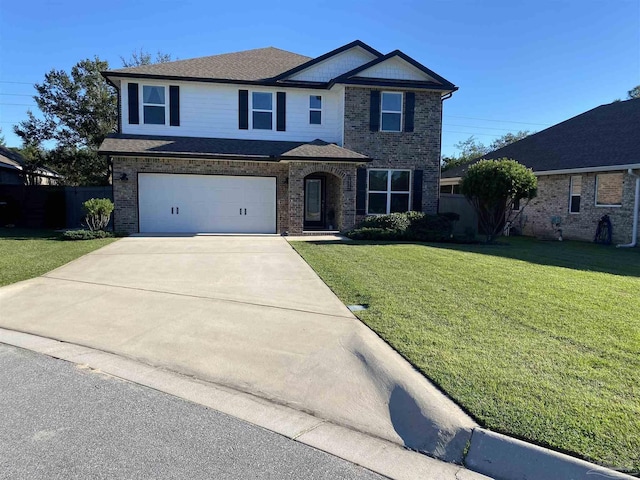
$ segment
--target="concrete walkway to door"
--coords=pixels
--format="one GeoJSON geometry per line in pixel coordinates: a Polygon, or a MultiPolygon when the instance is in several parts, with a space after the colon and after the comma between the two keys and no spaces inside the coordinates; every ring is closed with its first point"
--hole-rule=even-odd
{"type": "Polygon", "coordinates": [[[283,238],[274,236],[204,236],[128,237],[37,278],[0,288],[0,326],[103,350],[250,393],[289,406],[335,423],[419,450],[448,461],[460,462],[475,423],[362,323],[358,321],[283,238]]]}

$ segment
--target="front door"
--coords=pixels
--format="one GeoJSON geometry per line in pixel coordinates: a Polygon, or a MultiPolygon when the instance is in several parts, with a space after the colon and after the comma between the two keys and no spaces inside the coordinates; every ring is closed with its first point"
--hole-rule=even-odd
{"type": "Polygon", "coordinates": [[[304,194],[305,201],[304,208],[304,229],[320,229],[325,228],[325,214],[324,210],[325,198],[324,177],[307,177],[305,180],[305,190],[304,194]]]}

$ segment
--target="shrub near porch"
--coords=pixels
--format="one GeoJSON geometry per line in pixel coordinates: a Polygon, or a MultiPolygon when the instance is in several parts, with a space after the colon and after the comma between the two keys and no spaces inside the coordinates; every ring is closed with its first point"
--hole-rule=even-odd
{"type": "Polygon", "coordinates": [[[573,242],[555,243],[510,237],[508,245],[440,245],[364,243],[340,244],[293,243],[295,249],[302,255],[346,304],[369,304],[370,308],[356,315],[487,427],[620,469],[640,473],[640,250],[623,250],[573,242]]]}

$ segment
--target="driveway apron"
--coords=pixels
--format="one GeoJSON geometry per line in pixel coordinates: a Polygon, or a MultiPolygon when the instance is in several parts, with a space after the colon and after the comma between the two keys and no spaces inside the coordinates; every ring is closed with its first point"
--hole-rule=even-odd
{"type": "Polygon", "coordinates": [[[275,236],[194,236],[124,238],[38,278],[0,288],[0,326],[106,351],[240,390],[316,415],[322,419],[410,447],[448,461],[460,462],[475,423],[375,334],[359,322],[283,238],[275,236]]]}

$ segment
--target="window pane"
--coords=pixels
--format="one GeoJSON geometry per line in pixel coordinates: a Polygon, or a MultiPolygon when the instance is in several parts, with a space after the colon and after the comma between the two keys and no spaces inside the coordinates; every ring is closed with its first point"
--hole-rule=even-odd
{"type": "Polygon", "coordinates": [[[370,193],[369,196],[368,213],[373,214],[383,214],[387,213],[386,211],[387,195],[382,193],[370,193]]]}
{"type": "Polygon", "coordinates": [[[461,194],[461,189],[460,185],[454,185],[453,188],[453,194],[461,194]]]}
{"type": "Polygon", "coordinates": [[[158,124],[165,125],[165,107],[151,106],[144,106],[144,124],[158,124]]]}
{"type": "Polygon", "coordinates": [[[321,111],[310,111],[310,124],[321,124],[321,111]]]}
{"type": "Polygon", "coordinates": [[[388,171],[369,170],[369,190],[378,191],[387,191],[387,179],[388,171]]]}
{"type": "Polygon", "coordinates": [[[390,111],[401,112],[402,94],[400,93],[382,93],[382,111],[390,111]]]}
{"type": "Polygon", "coordinates": [[[160,86],[143,86],[143,103],[147,103],[165,105],[165,98],[164,87],[160,86]]]}
{"type": "Polygon", "coordinates": [[[581,187],[582,181],[581,183],[582,177],[580,176],[572,176],[571,179],[571,194],[574,195],[581,195],[581,187]]]}
{"type": "Polygon", "coordinates": [[[440,193],[443,194],[451,194],[452,192],[452,186],[450,185],[441,185],[440,188],[440,193]]]}
{"type": "Polygon", "coordinates": [[[409,210],[409,194],[391,194],[391,200],[390,213],[399,212],[405,212],[409,210]]]}
{"type": "Polygon", "coordinates": [[[573,213],[579,213],[580,209],[580,196],[573,196],[571,197],[570,206],[570,212],[573,213]]]}
{"type": "Polygon", "coordinates": [[[252,94],[253,100],[253,104],[252,108],[262,110],[272,110],[272,94],[270,93],[253,92],[252,94]]]}
{"type": "Polygon", "coordinates": [[[253,111],[253,129],[263,129],[272,130],[272,112],[257,112],[253,111]]]}
{"type": "Polygon", "coordinates": [[[410,172],[406,171],[393,171],[391,179],[391,191],[410,191],[409,184],[410,172]]]}
{"type": "Polygon", "coordinates": [[[322,97],[313,95],[311,96],[310,97],[310,108],[313,109],[321,109],[322,105],[322,97]]]}
{"type": "Polygon", "coordinates": [[[623,173],[615,173],[613,174],[603,174],[597,175],[597,205],[621,205],[622,199],[623,173]]]}
{"type": "Polygon", "coordinates": [[[401,115],[396,113],[382,113],[382,126],[381,131],[393,131],[398,132],[402,129],[400,128],[401,124],[401,115]]]}

